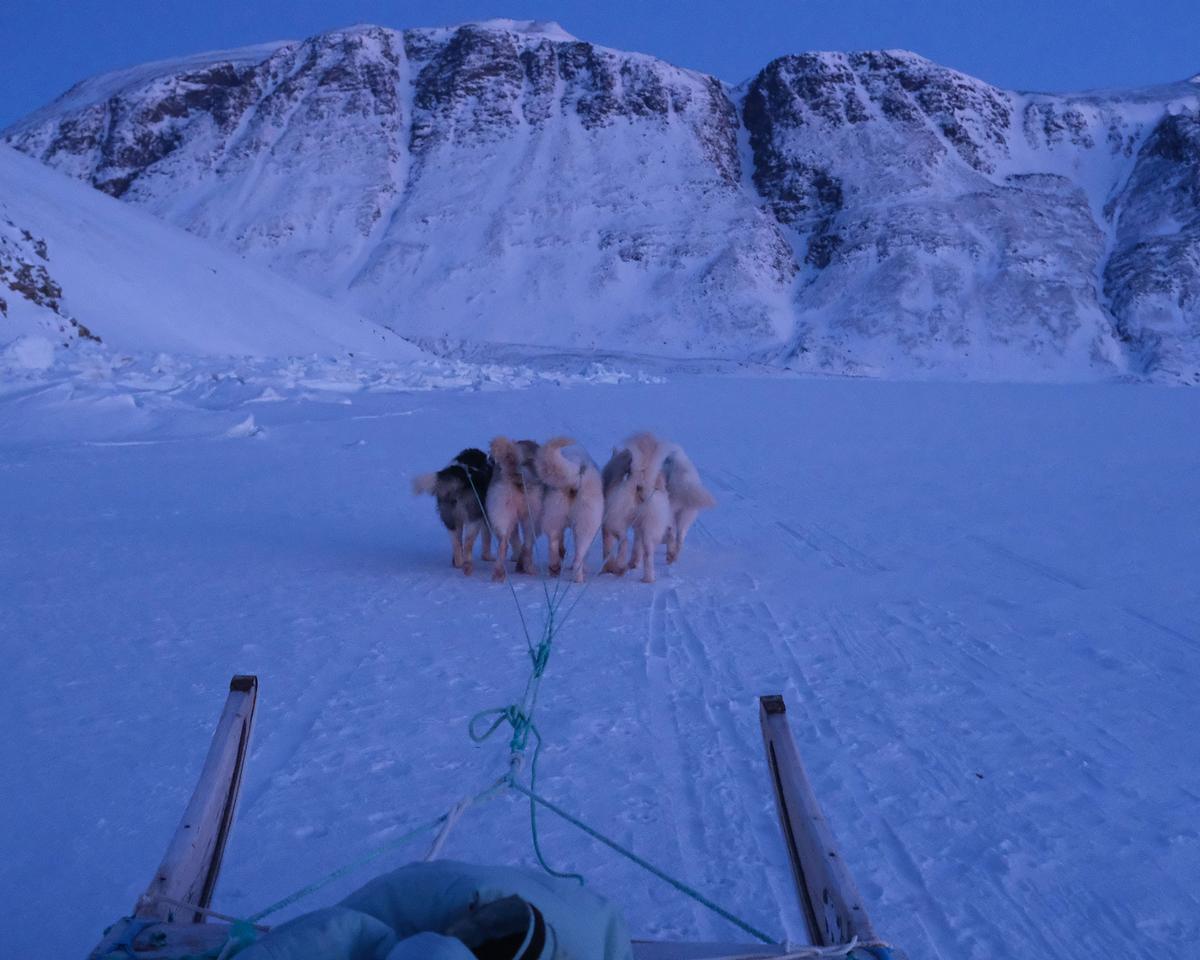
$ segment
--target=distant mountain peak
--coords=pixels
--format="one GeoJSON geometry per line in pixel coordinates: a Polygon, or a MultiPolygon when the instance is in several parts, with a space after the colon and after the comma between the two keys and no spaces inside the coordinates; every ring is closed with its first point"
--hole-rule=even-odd
{"type": "Polygon", "coordinates": [[[480,29],[509,32],[563,42],[575,42],[579,39],[567,31],[555,20],[519,20],[498,18],[479,21],[470,21],[457,26],[473,26],[480,29]]]}
{"type": "Polygon", "coordinates": [[[1009,92],[905,50],[798,53],[778,58],[737,88],[650,57],[588,44],[549,21],[487,20],[447,27],[396,30],[366,24],[291,42],[186,58],[93,78],[1,134],[11,145],[83,181],[268,266],[404,334],[431,343],[504,343],[558,349],[745,358],[834,373],[1022,379],[1092,378],[1133,373],[1187,381],[1200,375],[1200,217],[1192,195],[1200,176],[1195,82],[1139,91],[1062,95],[1009,92]]]}

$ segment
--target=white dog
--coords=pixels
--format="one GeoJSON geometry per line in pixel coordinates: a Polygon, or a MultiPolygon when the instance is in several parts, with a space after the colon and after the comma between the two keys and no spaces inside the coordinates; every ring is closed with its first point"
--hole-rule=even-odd
{"type": "Polygon", "coordinates": [[[629,554],[628,530],[633,524],[641,501],[637,494],[638,486],[653,488],[655,484],[654,470],[660,467],[664,455],[661,442],[650,433],[642,432],[631,436],[616,447],[602,474],[605,505],[603,523],[602,546],[605,560],[602,571],[622,576],[629,566],[636,567],[639,558],[636,551],[631,561],[629,554]]]}
{"type": "Polygon", "coordinates": [[[628,562],[628,549],[627,532],[632,522],[636,508],[630,476],[632,465],[632,452],[626,447],[614,447],[612,455],[602,471],[602,486],[605,503],[602,526],[603,565],[600,571],[623,575],[628,562]]]}
{"type": "Polygon", "coordinates": [[[537,474],[545,489],[542,506],[541,529],[548,537],[550,574],[559,575],[565,553],[565,532],[568,527],[572,530],[574,545],[572,575],[575,582],[583,582],[585,554],[601,528],[604,508],[603,484],[599,469],[583,448],[570,438],[557,437],[540,446],[536,459],[537,474]]]}
{"type": "Polygon", "coordinates": [[[518,535],[513,538],[511,545],[511,556],[517,563],[518,573],[535,573],[535,554],[537,540],[541,534],[541,518],[546,488],[537,475],[536,458],[540,446],[536,441],[525,439],[514,443],[518,450],[520,470],[525,498],[525,509],[520,521],[518,535]]]}
{"type": "Polygon", "coordinates": [[[681,553],[685,539],[700,510],[716,506],[715,498],[703,485],[696,469],[679,444],[671,444],[664,459],[662,468],[672,516],[671,527],[667,537],[667,563],[674,563],[681,553]]]}
{"type": "Polygon", "coordinates": [[[532,505],[526,497],[526,473],[522,468],[522,446],[505,437],[495,437],[490,448],[494,471],[487,491],[486,508],[491,532],[498,542],[492,580],[503,581],[506,575],[505,564],[511,542],[521,543],[517,564],[518,572],[532,572],[532,548],[535,536],[531,515],[532,505]],[[521,528],[525,528],[526,535],[523,543],[520,537],[521,528]]]}
{"type": "MultiPolygon", "coordinates": [[[[693,464],[679,445],[643,432],[631,436],[615,449],[604,471],[605,510],[603,530],[604,570],[619,575],[645,562],[659,542],[666,542],[668,564],[678,559],[684,541],[700,510],[715,505],[715,499],[704,487],[693,464]],[[632,525],[635,534],[632,555],[628,553],[627,533],[632,525]],[[661,523],[665,500],[667,519],[665,526],[661,523]],[[657,496],[665,490],[665,497],[657,496]]],[[[654,572],[645,570],[647,582],[653,582],[654,572]]]]}
{"type": "Polygon", "coordinates": [[[643,569],[642,583],[655,583],[654,553],[658,544],[664,541],[670,528],[672,516],[664,481],[661,472],[657,478],[657,486],[641,492],[642,499],[639,503],[633,521],[634,535],[632,567],[636,567],[640,559],[643,569]]]}
{"type": "Polygon", "coordinates": [[[666,541],[673,515],[668,495],[665,468],[666,459],[675,451],[675,446],[643,432],[629,439],[627,446],[631,453],[631,469],[627,484],[632,487],[636,507],[632,519],[634,533],[633,552],[629,566],[634,569],[641,563],[643,570],[642,583],[655,583],[654,555],[658,544],[666,541]]]}

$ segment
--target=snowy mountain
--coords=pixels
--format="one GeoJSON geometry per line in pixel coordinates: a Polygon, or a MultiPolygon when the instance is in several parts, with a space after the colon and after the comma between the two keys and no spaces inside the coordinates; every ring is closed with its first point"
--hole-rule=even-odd
{"type": "Polygon", "coordinates": [[[1190,82],[1149,90],[1073,95],[1006,92],[903,51],[804,54],[779,58],[736,89],[648,56],[596,47],[544,22],[489,21],[450,28],[396,31],[367,25],[288,42],[153,64],[88,80],[3,133],[12,146],[100,189],[271,267],[397,331],[450,351],[460,341],[770,361],[801,369],[880,375],[1062,380],[1128,374],[1200,381],[1200,88],[1190,82]]]}
{"type": "Polygon", "coordinates": [[[175,352],[191,355],[277,356],[361,352],[388,358],[416,357],[422,352],[394,334],[380,329],[346,307],[329,301],[205,241],[73,181],[5,147],[0,147],[0,345],[21,338],[40,345],[28,356],[48,362],[49,344],[70,345],[80,340],[98,341],[122,350],[175,352]]]}

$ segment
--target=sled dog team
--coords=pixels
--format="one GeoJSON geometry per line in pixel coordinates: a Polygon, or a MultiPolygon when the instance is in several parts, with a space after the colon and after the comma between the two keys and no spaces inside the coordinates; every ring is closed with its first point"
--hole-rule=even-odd
{"type": "Polygon", "coordinates": [[[566,531],[571,530],[574,547],[570,573],[576,582],[583,582],[585,554],[599,533],[603,541],[603,571],[619,575],[642,565],[642,582],[654,582],[654,552],[659,543],[665,543],[667,563],[675,562],[699,511],[716,503],[702,484],[697,471],[680,446],[641,431],[617,446],[602,471],[575,440],[558,436],[545,443],[497,437],[491,441],[490,455],[474,447],[463,450],[442,470],[414,478],[414,494],[434,494],[440,518],[451,536],[453,565],[468,575],[472,572],[475,540],[482,536],[481,559],[494,561],[492,580],[503,581],[510,552],[519,573],[534,573],[534,546],[541,536],[548,538],[549,574],[559,576],[566,556],[566,531]]]}

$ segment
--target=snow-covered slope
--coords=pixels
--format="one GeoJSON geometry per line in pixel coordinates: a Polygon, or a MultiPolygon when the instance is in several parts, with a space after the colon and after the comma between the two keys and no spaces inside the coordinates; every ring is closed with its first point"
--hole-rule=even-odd
{"type": "Polygon", "coordinates": [[[459,340],[771,360],[804,369],[873,374],[1059,379],[1148,373],[1172,380],[1200,380],[1200,225],[1192,199],[1200,168],[1195,135],[1200,90],[1189,82],[1149,90],[1080,95],[1023,94],[1004,91],[906,52],[816,53],[779,58],[738,89],[647,56],[595,47],[548,23],[490,21],[449,28],[397,31],[366,25],[290,42],[154,64],[88,80],[3,134],[16,148],[202,236],[211,237],[411,336],[447,345],[459,340]]]}
{"type": "Polygon", "coordinates": [[[45,347],[38,349],[32,343],[71,345],[83,338],[128,351],[163,351],[192,355],[278,356],[359,352],[387,358],[420,357],[420,350],[355,313],[229,252],[82,185],[0,145],[0,345],[25,337],[24,355],[29,363],[49,362],[45,347]]]}

